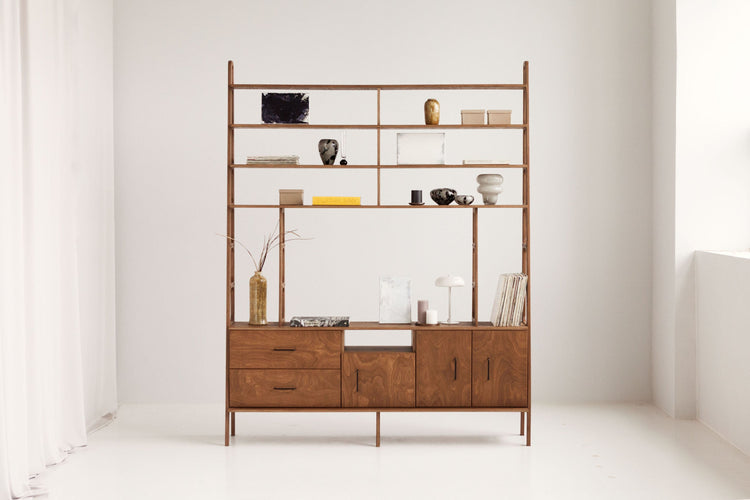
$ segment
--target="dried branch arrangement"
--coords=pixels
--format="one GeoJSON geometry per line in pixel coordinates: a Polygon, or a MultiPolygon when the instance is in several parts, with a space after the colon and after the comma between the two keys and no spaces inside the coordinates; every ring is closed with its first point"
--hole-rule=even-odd
{"type": "MultiPolygon", "coordinates": [[[[251,251],[241,241],[226,235],[220,235],[240,245],[248,254],[251,258],[257,272],[261,272],[265,264],[267,258],[270,251],[278,247],[281,243],[281,235],[279,231],[279,221],[277,220],[274,230],[268,235],[264,236],[263,244],[257,260],[251,251]]],[[[300,236],[296,229],[284,231],[284,243],[291,241],[302,240],[308,240],[312,238],[304,238],[300,236]]]]}

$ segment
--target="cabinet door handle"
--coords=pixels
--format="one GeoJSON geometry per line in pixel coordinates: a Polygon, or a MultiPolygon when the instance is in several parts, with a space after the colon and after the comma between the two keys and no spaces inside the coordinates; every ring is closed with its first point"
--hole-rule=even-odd
{"type": "Polygon", "coordinates": [[[273,351],[280,352],[291,352],[296,351],[296,348],[285,348],[277,347],[273,349],[273,351]]]}
{"type": "Polygon", "coordinates": [[[296,387],[274,387],[273,389],[277,391],[291,391],[296,390],[296,387]]]}
{"type": "Polygon", "coordinates": [[[490,379],[490,359],[488,356],[487,361],[487,381],[491,380],[490,379]]]}
{"type": "Polygon", "coordinates": [[[457,379],[457,358],[455,357],[453,358],[454,372],[454,381],[458,380],[457,379]]]}
{"type": "Polygon", "coordinates": [[[356,381],[355,392],[358,392],[359,390],[359,370],[358,368],[355,372],[356,381]]]}

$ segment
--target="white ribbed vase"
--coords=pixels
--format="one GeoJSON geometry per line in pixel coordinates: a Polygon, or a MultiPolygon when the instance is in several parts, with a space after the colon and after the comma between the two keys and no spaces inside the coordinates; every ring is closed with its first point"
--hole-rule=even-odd
{"type": "Polygon", "coordinates": [[[484,205],[493,205],[497,203],[498,195],[503,192],[502,184],[504,180],[502,175],[498,174],[479,174],[476,179],[479,184],[477,191],[482,195],[484,205]]]}

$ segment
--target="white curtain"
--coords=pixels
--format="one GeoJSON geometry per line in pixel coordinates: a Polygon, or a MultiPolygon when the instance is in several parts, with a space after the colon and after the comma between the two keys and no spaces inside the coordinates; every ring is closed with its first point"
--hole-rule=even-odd
{"type": "Polygon", "coordinates": [[[0,331],[0,499],[31,496],[44,491],[34,487],[29,479],[49,465],[63,461],[69,449],[86,444],[86,430],[116,410],[114,335],[114,274],[112,106],[112,4],[95,0],[0,0],[0,331]]]}

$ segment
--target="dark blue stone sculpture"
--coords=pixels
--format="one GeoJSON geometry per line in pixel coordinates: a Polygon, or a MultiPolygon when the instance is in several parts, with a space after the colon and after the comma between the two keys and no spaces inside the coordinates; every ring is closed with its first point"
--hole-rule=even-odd
{"type": "Polygon", "coordinates": [[[309,111],[309,95],[304,93],[262,93],[262,121],[265,123],[307,123],[309,111]]]}

